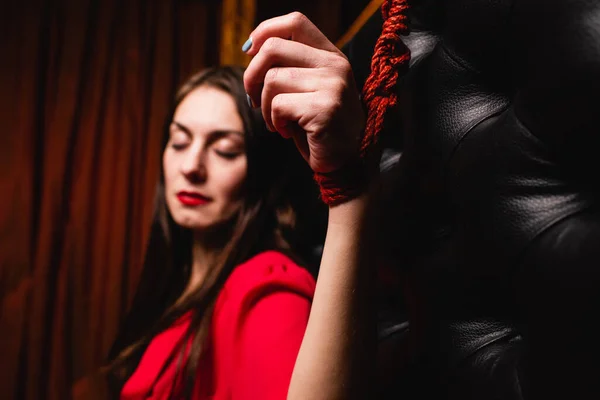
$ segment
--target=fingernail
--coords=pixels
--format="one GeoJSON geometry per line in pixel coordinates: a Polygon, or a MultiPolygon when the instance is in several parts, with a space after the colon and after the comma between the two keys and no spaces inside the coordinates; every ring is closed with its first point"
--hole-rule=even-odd
{"type": "Polygon", "coordinates": [[[243,44],[242,49],[243,52],[247,52],[250,48],[252,45],[252,37],[248,38],[246,42],[243,44]]]}
{"type": "Polygon", "coordinates": [[[247,93],[246,95],[248,104],[250,108],[254,108],[254,106],[251,98],[247,93]]]}

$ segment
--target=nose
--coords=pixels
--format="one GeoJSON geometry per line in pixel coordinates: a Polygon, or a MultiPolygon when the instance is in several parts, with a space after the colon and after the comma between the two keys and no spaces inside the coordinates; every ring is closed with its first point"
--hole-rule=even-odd
{"type": "Polygon", "coordinates": [[[207,177],[207,170],[205,160],[205,153],[203,149],[199,148],[188,151],[185,158],[181,164],[181,172],[190,182],[195,183],[199,183],[205,181],[207,177]]]}

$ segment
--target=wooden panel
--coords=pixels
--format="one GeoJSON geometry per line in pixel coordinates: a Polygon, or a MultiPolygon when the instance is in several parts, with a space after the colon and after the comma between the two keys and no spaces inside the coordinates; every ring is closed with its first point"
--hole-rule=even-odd
{"type": "Polygon", "coordinates": [[[221,65],[225,64],[247,66],[251,58],[241,51],[242,46],[255,26],[256,4],[256,0],[222,0],[220,54],[219,60],[221,65]]]}

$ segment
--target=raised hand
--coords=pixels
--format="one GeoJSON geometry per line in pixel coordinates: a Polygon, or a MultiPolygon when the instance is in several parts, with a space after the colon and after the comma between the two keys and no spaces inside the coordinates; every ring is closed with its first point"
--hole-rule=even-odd
{"type": "Polygon", "coordinates": [[[358,147],[365,123],[365,117],[350,65],[345,55],[323,35],[313,23],[300,13],[295,12],[262,22],[250,35],[251,43],[247,53],[253,57],[244,75],[245,88],[254,106],[261,107],[263,116],[269,129],[278,132],[284,137],[293,138],[300,152],[315,172],[324,173],[335,171],[358,156],[358,147]]]}

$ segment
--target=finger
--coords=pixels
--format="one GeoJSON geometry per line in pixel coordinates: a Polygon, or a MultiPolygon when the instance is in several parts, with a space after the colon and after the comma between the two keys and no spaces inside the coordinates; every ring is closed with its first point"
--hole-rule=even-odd
{"type": "Polygon", "coordinates": [[[292,138],[296,146],[304,159],[309,163],[310,153],[306,132],[299,126],[298,122],[305,112],[307,105],[307,96],[313,96],[309,93],[282,93],[273,98],[272,114],[271,118],[274,122],[277,131],[285,138],[292,138]]]}
{"type": "Polygon", "coordinates": [[[300,128],[298,124],[294,122],[289,122],[284,128],[280,128],[280,132],[281,136],[287,139],[292,138],[296,147],[305,161],[310,165],[310,152],[306,132],[300,128]]]}
{"type": "Polygon", "coordinates": [[[315,113],[314,93],[282,93],[274,97],[271,103],[271,118],[274,127],[284,138],[293,138],[296,146],[305,160],[310,164],[310,154],[307,133],[301,125],[302,120],[311,119],[311,113],[315,113]]]}
{"type": "Polygon", "coordinates": [[[313,96],[312,94],[300,93],[283,93],[275,96],[271,102],[271,114],[270,118],[274,129],[282,135],[287,138],[294,136],[294,131],[290,130],[294,123],[298,126],[298,122],[307,111],[305,96],[313,96]]]}
{"type": "Polygon", "coordinates": [[[308,68],[280,67],[273,67],[268,70],[265,77],[262,90],[260,106],[261,106],[263,117],[270,131],[276,131],[271,119],[271,103],[274,97],[280,94],[287,93],[313,93],[317,91],[322,80],[319,70],[308,68]]]}
{"type": "Polygon", "coordinates": [[[244,74],[244,85],[246,91],[257,107],[261,98],[260,93],[268,70],[274,66],[283,67],[314,68],[332,62],[332,55],[324,51],[312,48],[306,45],[279,38],[269,38],[261,50],[250,62],[244,74]]]}
{"type": "Polygon", "coordinates": [[[305,131],[301,129],[297,123],[291,123],[288,127],[290,133],[297,148],[302,156],[306,162],[310,165],[310,151],[307,136],[305,131]]]}
{"type": "Polygon", "coordinates": [[[293,12],[285,15],[269,19],[259,24],[250,35],[250,46],[246,53],[252,56],[257,54],[267,39],[271,37],[277,37],[294,41],[319,49],[338,53],[339,51],[335,45],[329,41],[325,35],[305,16],[298,12],[293,12]]]}

